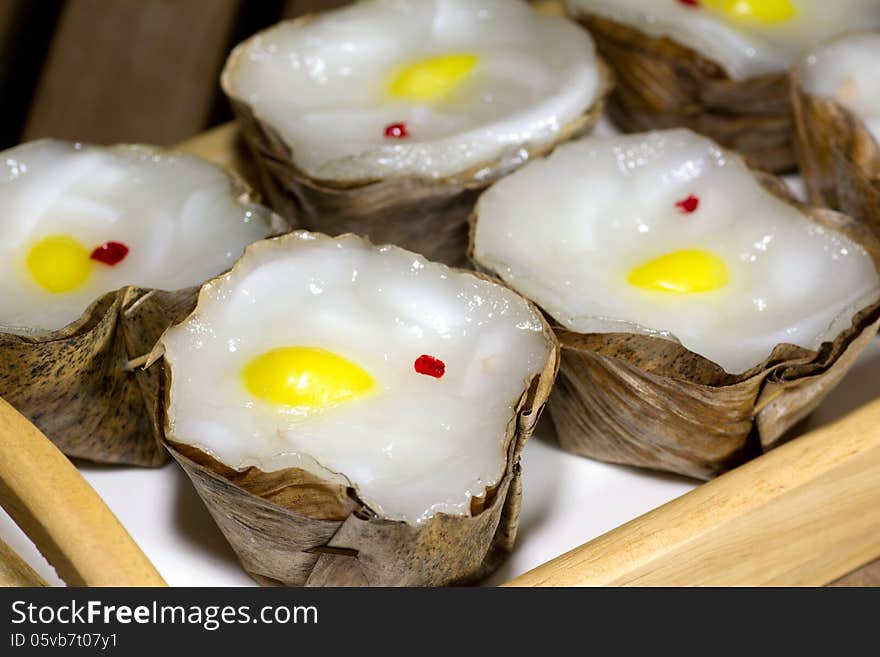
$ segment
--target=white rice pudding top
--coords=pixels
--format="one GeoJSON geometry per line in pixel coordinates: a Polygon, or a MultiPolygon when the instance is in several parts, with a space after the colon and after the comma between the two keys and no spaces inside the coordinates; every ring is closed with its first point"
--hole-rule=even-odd
{"type": "Polygon", "coordinates": [[[600,88],[594,44],[588,33],[567,19],[541,16],[520,0],[367,0],[302,21],[281,23],[241,44],[231,56],[223,76],[225,90],[251,107],[257,116],[274,128],[292,151],[293,163],[316,180],[350,181],[401,176],[439,178],[457,175],[480,176],[479,169],[501,160],[510,167],[528,157],[524,149],[552,143],[564,127],[595,104],[600,88]]]}
{"type": "Polygon", "coordinates": [[[684,129],[601,139],[587,139],[560,147],[547,159],[535,161],[490,188],[478,201],[474,256],[480,264],[498,273],[509,285],[537,303],[566,328],[579,332],[643,332],[675,340],[733,373],[742,373],[766,359],[778,344],[787,343],[814,349],[851,325],[854,314],[880,298],[880,277],[867,250],[847,237],[825,227],[764,189],[739,157],[724,151],[712,141],[684,129]]]}
{"type": "Polygon", "coordinates": [[[470,515],[471,501],[499,482],[506,471],[509,430],[519,402],[534,376],[544,369],[552,346],[537,311],[513,291],[469,273],[458,272],[396,247],[376,247],[352,235],[336,239],[299,232],[251,247],[232,272],[204,287],[196,313],[164,335],[165,357],[172,370],[168,434],[172,440],[197,447],[233,469],[255,466],[266,472],[296,467],[345,486],[354,486],[362,500],[383,517],[419,524],[437,513],[470,515]]]}
{"type": "Polygon", "coordinates": [[[880,143],[880,33],[863,33],[852,35],[830,42],[811,52],[800,69],[803,88],[811,94],[836,100],[862,120],[875,139],[880,143]]]}
{"type": "Polygon", "coordinates": [[[880,4],[875,0],[694,0],[687,2],[679,0],[565,0],[571,13],[594,13],[634,27],[652,36],[667,37],[697,52],[721,66],[730,77],[737,80],[785,71],[809,49],[824,40],[851,30],[880,27],[880,4]]]}
{"type": "Polygon", "coordinates": [[[0,330],[20,332],[58,329],[74,321],[100,296],[128,285],[174,291],[198,285],[229,268],[248,244],[270,235],[271,211],[238,197],[230,176],[222,169],[199,158],[137,146],[100,147],[46,140],[28,143],[3,152],[0,161],[0,330]],[[113,246],[128,249],[118,262],[96,260],[95,250],[113,246]]]}

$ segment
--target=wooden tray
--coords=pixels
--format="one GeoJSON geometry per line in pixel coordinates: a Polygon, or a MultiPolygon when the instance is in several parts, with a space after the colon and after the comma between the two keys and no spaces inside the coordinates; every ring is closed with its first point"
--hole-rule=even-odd
{"type": "MultiPolygon", "coordinates": [[[[712,482],[697,487],[695,482],[588,462],[558,454],[548,443],[536,442],[526,454],[526,505],[544,492],[533,489],[554,475],[529,480],[534,470],[563,463],[577,470],[576,475],[597,477],[595,488],[580,490],[581,498],[568,504],[571,533],[550,543],[541,539],[540,515],[534,507],[522,528],[520,542],[512,560],[491,582],[519,574],[510,585],[825,585],[880,557],[880,402],[867,399],[879,395],[880,345],[874,345],[873,354],[843,385],[834,411],[820,410],[808,434],[712,482]],[[521,564],[536,564],[584,540],[595,527],[608,528],[635,517],[582,546],[522,575],[521,564]],[[677,498],[651,511],[640,498],[608,512],[627,493],[635,499],[650,487],[653,500],[677,498]],[[840,402],[843,394],[868,403],[838,420],[838,409],[854,405],[840,402]],[[602,515],[604,524],[594,523],[584,530],[584,517],[602,515]]],[[[77,465],[171,584],[249,583],[183,475],[173,464],[157,471],[77,465]]],[[[228,124],[189,141],[180,147],[237,171],[254,186],[259,185],[235,126],[228,124]]],[[[25,538],[0,516],[0,534],[50,582],[58,581],[25,538]]],[[[880,585],[880,564],[843,580],[860,585],[880,585]]],[[[536,2],[545,11],[560,12],[558,1],[536,2]]]]}

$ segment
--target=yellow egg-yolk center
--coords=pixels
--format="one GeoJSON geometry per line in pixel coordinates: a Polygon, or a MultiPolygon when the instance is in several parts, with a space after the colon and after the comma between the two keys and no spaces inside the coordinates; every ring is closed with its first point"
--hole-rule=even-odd
{"type": "Polygon", "coordinates": [[[731,18],[749,20],[768,23],[778,23],[792,19],[797,13],[794,4],[789,0],[704,0],[706,5],[710,8],[725,14],[731,18]]]}
{"type": "Polygon", "coordinates": [[[393,78],[389,87],[389,92],[391,96],[399,99],[418,102],[431,102],[449,95],[475,70],[480,58],[473,53],[454,53],[429,58],[409,64],[398,71],[393,78]]]}
{"type": "Polygon", "coordinates": [[[709,292],[723,288],[730,281],[726,265],[719,257],[707,251],[695,249],[688,249],[667,254],[647,262],[632,270],[627,281],[634,286],[645,290],[685,294],[709,292]]]}
{"type": "Polygon", "coordinates": [[[312,414],[365,395],[376,385],[373,378],[358,365],[338,355],[324,349],[304,347],[284,347],[263,353],[246,364],[241,374],[244,385],[250,394],[259,399],[281,406],[290,407],[303,414],[312,414]]]}
{"type": "Polygon", "coordinates": [[[35,282],[46,291],[53,293],[61,293],[70,292],[85,283],[91,273],[93,265],[89,251],[73,238],[63,235],[47,236],[33,245],[28,253],[26,260],[27,269],[35,282]]]}

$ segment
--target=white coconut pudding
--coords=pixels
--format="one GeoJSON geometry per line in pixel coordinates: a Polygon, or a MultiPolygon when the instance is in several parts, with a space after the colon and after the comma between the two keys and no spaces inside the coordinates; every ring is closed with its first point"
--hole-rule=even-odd
{"type": "Polygon", "coordinates": [[[97,147],[54,141],[36,141],[4,151],[0,173],[0,297],[0,327],[9,332],[58,329],[77,319],[92,302],[106,293],[129,285],[174,291],[197,285],[229,268],[248,244],[270,235],[269,210],[246,202],[224,170],[194,157],[172,154],[136,146],[97,147]]]}
{"type": "Polygon", "coordinates": [[[593,42],[587,33],[566,19],[538,15],[521,0],[366,0],[342,9],[278,25],[241,44],[230,58],[222,78],[226,93],[248,105],[260,121],[271,126],[290,149],[294,164],[313,179],[343,182],[406,176],[441,179],[504,159],[522,159],[521,148],[553,144],[563,127],[584,114],[603,93],[593,42]]]}
{"type": "Polygon", "coordinates": [[[475,259],[546,310],[561,326],[579,333],[647,332],[675,340],[734,374],[744,372],[764,361],[778,344],[786,343],[814,349],[850,326],[855,313],[880,298],[880,278],[867,251],[849,238],[818,224],[796,208],[766,191],[740,159],[724,151],[713,142],[683,129],[603,139],[588,139],[563,146],[545,160],[536,161],[489,189],[478,202],[474,244],[475,259]]]}
{"type": "Polygon", "coordinates": [[[649,35],[669,38],[692,49],[721,66],[732,79],[742,79],[784,71],[811,47],[828,38],[853,29],[865,29],[880,26],[880,5],[873,0],[842,0],[835,2],[819,2],[809,0],[565,0],[573,12],[589,12],[632,26],[649,35]]]}
{"type": "Polygon", "coordinates": [[[537,310],[512,291],[468,273],[456,271],[395,247],[376,247],[352,235],[334,239],[312,233],[298,232],[250,247],[232,272],[204,286],[197,309],[185,322],[169,330],[161,340],[171,380],[166,415],[166,437],[173,444],[189,445],[238,471],[253,466],[267,473],[298,467],[326,481],[354,487],[359,497],[380,517],[420,524],[438,513],[469,516],[472,501],[499,482],[507,469],[510,427],[525,389],[546,367],[554,345],[537,310]]]}
{"type": "Polygon", "coordinates": [[[825,44],[810,53],[800,70],[802,87],[809,93],[834,100],[860,118],[876,140],[880,142],[880,49],[880,33],[863,33],[851,35],[825,44]]]}

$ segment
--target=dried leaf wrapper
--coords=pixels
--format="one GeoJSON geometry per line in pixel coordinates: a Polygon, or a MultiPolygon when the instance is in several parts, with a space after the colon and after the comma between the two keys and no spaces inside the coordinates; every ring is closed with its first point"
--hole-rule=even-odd
{"type": "Polygon", "coordinates": [[[836,209],[866,223],[876,235],[880,236],[880,147],[861,119],[833,99],[814,95],[804,90],[799,70],[795,69],[792,74],[791,93],[795,119],[797,152],[801,170],[811,203],[836,209]]]}
{"type": "Polygon", "coordinates": [[[77,321],[57,331],[35,333],[27,335],[0,333],[0,395],[45,433],[66,455],[98,462],[148,466],[157,466],[167,461],[167,455],[161,446],[154,419],[158,382],[157,373],[129,366],[130,361],[149,352],[167,327],[188,314],[195,305],[198,288],[169,292],[127,287],[105,295],[91,305],[77,321]]]}
{"type": "Polygon", "coordinates": [[[737,80],[731,79],[719,65],[667,37],[653,37],[621,23],[591,13],[572,16],[588,29],[596,40],[599,51],[615,72],[616,87],[609,100],[609,114],[615,124],[627,133],[678,127],[690,128],[743,155],[751,166],[773,172],[792,170],[796,164],[793,142],[793,125],[787,78],[784,73],[737,80]]]}
{"type": "MultiPolygon", "coordinates": [[[[309,586],[438,586],[475,583],[495,570],[511,551],[518,526],[521,498],[520,455],[525,442],[530,436],[548,396],[559,363],[554,349],[543,372],[532,381],[518,404],[507,430],[506,470],[501,480],[484,498],[472,500],[470,517],[437,514],[419,526],[381,518],[357,497],[355,490],[331,483],[303,470],[290,468],[277,472],[264,472],[252,467],[242,471],[233,470],[200,450],[174,442],[173,437],[166,437],[166,447],[185,471],[247,572],[262,585],[309,586]]],[[[160,411],[160,422],[164,422],[164,403],[160,411]]]]}

